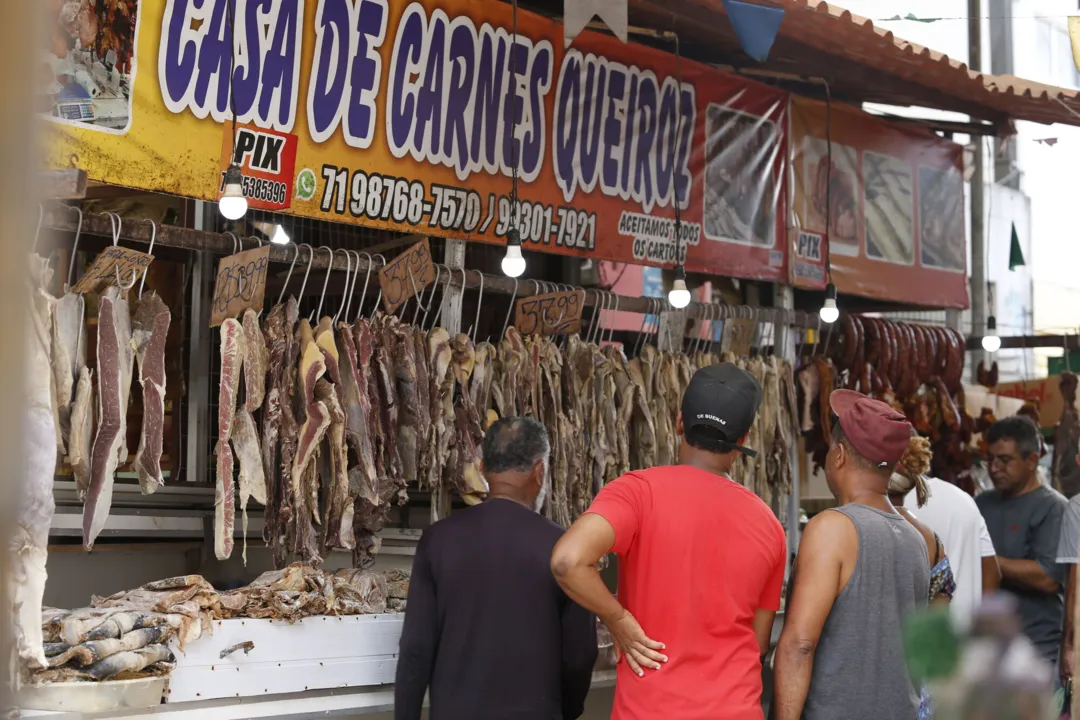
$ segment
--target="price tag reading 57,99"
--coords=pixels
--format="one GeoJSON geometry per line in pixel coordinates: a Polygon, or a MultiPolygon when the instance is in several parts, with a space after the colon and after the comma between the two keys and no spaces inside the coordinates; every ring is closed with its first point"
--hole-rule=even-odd
{"type": "Polygon", "coordinates": [[[270,247],[266,245],[222,258],[219,262],[212,303],[210,327],[218,327],[227,319],[237,317],[249,308],[258,312],[262,310],[265,295],[270,247]]]}
{"type": "Polygon", "coordinates": [[[435,280],[435,272],[430,251],[429,242],[426,236],[380,269],[379,278],[385,312],[389,314],[394,312],[403,304],[435,280]]]}
{"type": "Polygon", "coordinates": [[[547,335],[570,334],[579,332],[581,327],[581,318],[584,302],[584,290],[569,291],[527,297],[516,301],[515,326],[523,335],[538,334],[547,335]]]}

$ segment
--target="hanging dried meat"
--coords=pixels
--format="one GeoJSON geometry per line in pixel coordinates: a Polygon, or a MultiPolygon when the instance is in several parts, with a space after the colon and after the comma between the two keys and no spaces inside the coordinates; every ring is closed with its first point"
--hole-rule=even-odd
{"type": "Polygon", "coordinates": [[[478,504],[487,493],[488,485],[482,474],[480,446],[484,435],[480,418],[469,391],[469,385],[475,363],[474,346],[468,335],[459,332],[451,341],[452,361],[452,376],[458,389],[454,410],[456,429],[453,446],[456,451],[456,462],[450,462],[451,484],[468,504],[478,504]]]}
{"type": "Polygon", "coordinates": [[[143,494],[151,494],[164,484],[161,468],[161,460],[163,449],[166,380],[165,361],[166,341],[171,320],[171,313],[156,292],[136,301],[132,324],[132,340],[139,369],[139,380],[142,391],[143,405],[143,417],[139,447],[136,453],[134,464],[143,494]]]}
{"type": "Polygon", "coordinates": [[[215,532],[215,554],[218,560],[228,559],[233,551],[235,514],[234,456],[230,441],[236,408],[240,379],[246,352],[244,331],[240,323],[233,319],[226,319],[220,327],[221,347],[221,368],[218,403],[218,438],[215,447],[216,463],[215,532]]]}
{"type": "Polygon", "coordinates": [[[81,294],[67,292],[55,302],[51,327],[51,364],[59,423],[58,446],[61,452],[65,452],[68,444],[71,427],[72,404],[77,391],[76,384],[86,363],[86,339],[84,331],[85,317],[85,300],[81,294]]]}
{"type": "Polygon", "coordinates": [[[14,619],[15,643],[19,657],[33,667],[44,667],[46,663],[40,619],[47,574],[46,569],[49,532],[54,513],[53,483],[56,461],[56,437],[58,430],[54,417],[51,368],[51,329],[54,300],[45,290],[51,275],[45,260],[36,255],[30,255],[29,288],[31,315],[26,334],[26,403],[24,407],[23,447],[25,460],[25,475],[19,499],[14,532],[10,540],[9,596],[8,617],[14,619]]]}
{"type": "Polygon", "coordinates": [[[268,364],[268,351],[265,339],[256,313],[250,308],[244,311],[242,322],[244,331],[246,352],[244,366],[245,388],[246,397],[245,404],[247,411],[252,413],[262,407],[265,397],[267,368],[268,364]]]}
{"type": "Polygon", "coordinates": [[[133,370],[134,354],[131,343],[131,321],[127,302],[117,287],[110,287],[101,298],[99,308],[97,350],[98,392],[98,426],[91,454],[91,475],[83,513],[84,546],[89,550],[103,528],[110,512],[116,469],[127,460],[126,419],[133,370]]]}

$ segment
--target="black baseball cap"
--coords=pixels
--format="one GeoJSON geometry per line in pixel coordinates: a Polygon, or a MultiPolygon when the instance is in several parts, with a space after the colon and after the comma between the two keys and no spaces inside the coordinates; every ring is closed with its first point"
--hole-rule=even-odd
{"type": "Polygon", "coordinates": [[[751,457],[757,456],[757,451],[734,444],[745,436],[750,431],[762,400],[762,390],[758,382],[746,371],[729,362],[724,362],[699,369],[693,376],[684,394],[681,407],[684,429],[688,432],[692,427],[705,426],[719,430],[725,439],[733,448],[751,457]]]}

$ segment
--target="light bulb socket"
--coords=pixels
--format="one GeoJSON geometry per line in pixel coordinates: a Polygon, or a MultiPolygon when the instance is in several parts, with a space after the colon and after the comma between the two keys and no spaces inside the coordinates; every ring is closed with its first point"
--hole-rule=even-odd
{"type": "Polygon", "coordinates": [[[996,319],[994,315],[990,315],[987,319],[986,325],[987,333],[990,334],[996,334],[996,319]]]}
{"type": "Polygon", "coordinates": [[[230,186],[239,186],[242,192],[243,177],[241,169],[236,163],[232,163],[228,168],[225,175],[225,193],[227,196],[230,191],[230,186]]]}
{"type": "Polygon", "coordinates": [[[832,300],[834,305],[837,298],[837,293],[835,285],[831,281],[826,285],[825,294],[826,301],[832,300]]]}
{"type": "Polygon", "coordinates": [[[507,233],[507,247],[521,247],[521,238],[519,230],[512,228],[507,233]]]}
{"type": "Polygon", "coordinates": [[[680,263],[675,266],[674,272],[675,282],[677,283],[681,281],[685,289],[686,274],[684,266],[680,263]]]}

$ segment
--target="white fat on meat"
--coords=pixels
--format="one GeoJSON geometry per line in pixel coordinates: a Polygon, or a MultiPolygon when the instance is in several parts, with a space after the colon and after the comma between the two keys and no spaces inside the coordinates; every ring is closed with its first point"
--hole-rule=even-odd
{"type": "Polygon", "coordinates": [[[24,474],[15,530],[9,546],[10,576],[10,616],[15,618],[15,640],[19,657],[34,667],[46,667],[42,626],[42,602],[47,576],[46,567],[49,530],[54,513],[53,480],[55,471],[57,427],[54,420],[52,378],[50,358],[53,299],[43,289],[50,274],[43,259],[33,254],[30,259],[31,318],[27,326],[27,346],[25,423],[23,427],[24,474]]]}
{"type": "Polygon", "coordinates": [[[84,366],[80,371],[70,418],[70,432],[68,446],[68,459],[72,469],[77,492],[80,499],[84,498],[90,482],[90,472],[91,446],[94,428],[94,388],[91,370],[84,366]]]}
{"type": "Polygon", "coordinates": [[[245,405],[249,412],[253,412],[262,407],[266,391],[266,381],[268,362],[268,348],[256,313],[250,308],[244,312],[242,323],[244,329],[246,350],[244,364],[246,394],[245,405]]]}
{"type": "Polygon", "coordinates": [[[267,502],[267,488],[256,426],[251,413],[244,407],[240,407],[235,413],[232,431],[231,441],[235,455],[239,460],[240,467],[239,476],[239,494],[242,517],[243,550],[242,559],[246,567],[246,541],[248,525],[247,504],[249,497],[264,506],[267,502]]]}
{"type": "Polygon", "coordinates": [[[70,429],[70,415],[75,387],[81,369],[85,364],[85,339],[83,331],[85,304],[83,295],[69,292],[56,301],[51,334],[51,364],[56,397],[60,432],[58,445],[62,451],[66,450],[70,429]]]}

